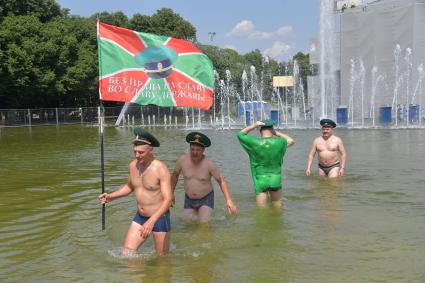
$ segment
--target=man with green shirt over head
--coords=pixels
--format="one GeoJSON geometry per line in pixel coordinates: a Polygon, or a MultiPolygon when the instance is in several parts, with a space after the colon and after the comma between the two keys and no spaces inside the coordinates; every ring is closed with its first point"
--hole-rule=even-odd
{"type": "Polygon", "coordinates": [[[273,128],[274,124],[274,120],[266,119],[268,120],[259,121],[241,130],[237,135],[238,140],[244,149],[249,155],[251,171],[256,195],[256,201],[258,206],[265,206],[267,202],[267,198],[269,195],[273,206],[281,207],[281,168],[283,164],[283,160],[287,147],[292,146],[295,142],[291,137],[281,132],[277,131],[273,128]],[[258,127],[261,135],[260,139],[247,134],[258,127]]]}

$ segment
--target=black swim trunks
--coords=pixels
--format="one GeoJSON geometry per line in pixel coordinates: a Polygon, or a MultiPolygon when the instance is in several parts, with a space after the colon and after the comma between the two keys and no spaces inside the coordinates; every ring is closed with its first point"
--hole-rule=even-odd
{"type": "Polygon", "coordinates": [[[263,192],[274,191],[272,192],[278,191],[282,189],[281,187],[271,187],[264,189],[263,192]]]}
{"type": "Polygon", "coordinates": [[[207,195],[200,199],[192,199],[187,196],[187,194],[185,194],[184,207],[186,209],[197,209],[204,205],[209,207],[214,208],[214,191],[209,192],[207,195]]]}
{"type": "Polygon", "coordinates": [[[325,165],[318,164],[318,167],[324,171],[327,177],[329,173],[333,168],[338,167],[340,167],[340,162],[338,162],[334,164],[329,166],[323,166],[325,165]]]}

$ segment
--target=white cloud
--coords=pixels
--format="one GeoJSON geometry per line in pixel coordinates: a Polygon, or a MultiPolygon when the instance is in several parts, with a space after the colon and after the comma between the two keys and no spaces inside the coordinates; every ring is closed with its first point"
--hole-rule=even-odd
{"type": "Polygon", "coordinates": [[[263,53],[263,54],[272,58],[279,61],[283,60],[288,54],[291,49],[291,47],[290,45],[280,41],[276,41],[272,46],[273,47],[264,50],[263,53]]]}
{"type": "Polygon", "coordinates": [[[250,39],[270,39],[274,37],[280,38],[285,36],[291,32],[292,32],[292,26],[283,26],[274,31],[257,31],[253,22],[249,20],[243,20],[236,24],[232,31],[226,34],[229,37],[244,37],[250,39]]]}
{"type": "Polygon", "coordinates": [[[280,37],[283,37],[292,32],[293,29],[292,26],[283,26],[281,27],[275,31],[275,34],[280,37]]]}
{"type": "Polygon", "coordinates": [[[264,32],[256,31],[252,33],[247,37],[250,39],[269,39],[273,37],[274,35],[274,33],[272,32],[264,32]]]}
{"type": "Polygon", "coordinates": [[[242,20],[241,22],[237,23],[235,27],[233,28],[231,32],[227,33],[227,36],[240,36],[238,37],[248,36],[253,32],[255,31],[255,27],[252,21],[246,20],[242,20]]]}

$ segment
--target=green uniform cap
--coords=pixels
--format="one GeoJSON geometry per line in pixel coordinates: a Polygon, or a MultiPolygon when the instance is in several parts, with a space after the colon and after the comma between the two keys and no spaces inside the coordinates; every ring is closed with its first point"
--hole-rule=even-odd
{"type": "Polygon", "coordinates": [[[274,124],[275,126],[275,121],[274,121],[270,119],[267,119],[260,121],[265,124],[262,127],[261,125],[261,129],[265,129],[269,128],[269,129],[273,128],[274,124]]]}
{"type": "Polygon", "coordinates": [[[329,127],[334,128],[336,127],[336,123],[333,120],[329,119],[324,119],[320,120],[320,125],[323,127],[329,127]]]}
{"type": "Polygon", "coordinates": [[[209,138],[205,135],[199,132],[191,132],[186,136],[186,140],[188,143],[192,143],[200,145],[204,147],[209,147],[211,144],[211,142],[209,138]]]}
{"type": "Polygon", "coordinates": [[[145,130],[139,128],[135,128],[134,131],[135,139],[133,140],[133,144],[136,145],[145,145],[145,144],[149,145],[153,147],[159,147],[160,145],[159,141],[152,135],[146,131],[143,131],[145,130]]]}

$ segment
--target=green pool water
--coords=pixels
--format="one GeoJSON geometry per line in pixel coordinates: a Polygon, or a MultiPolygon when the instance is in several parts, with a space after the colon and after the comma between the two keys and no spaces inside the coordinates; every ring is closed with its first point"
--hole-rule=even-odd
{"type": "MultiPolygon", "coordinates": [[[[135,202],[132,195],[108,204],[106,210],[106,231],[101,231],[101,210],[97,200],[100,189],[100,147],[97,127],[82,125],[67,125],[26,128],[0,128],[0,281],[7,282],[315,282],[425,282],[425,130],[352,130],[336,129],[336,134],[344,140],[348,152],[347,175],[337,181],[304,176],[307,155],[314,137],[321,135],[319,130],[287,130],[297,143],[287,151],[283,171],[284,207],[282,211],[256,208],[247,156],[236,140],[236,130],[204,131],[211,139],[213,144],[205,153],[218,165],[228,182],[239,212],[235,217],[226,213],[224,198],[216,185],[216,205],[213,221],[207,226],[184,223],[180,216],[184,197],[181,180],[177,188],[176,204],[172,211],[172,250],[167,256],[155,257],[152,238],[140,250],[140,256],[134,259],[121,259],[117,256],[126,231],[135,212],[135,202]]],[[[131,129],[107,127],[105,131],[105,173],[106,189],[110,192],[126,181],[128,163],[132,158],[131,129]]],[[[150,130],[162,143],[154,153],[172,169],[178,157],[189,149],[184,138],[188,131],[162,128],[150,130]]]]}

